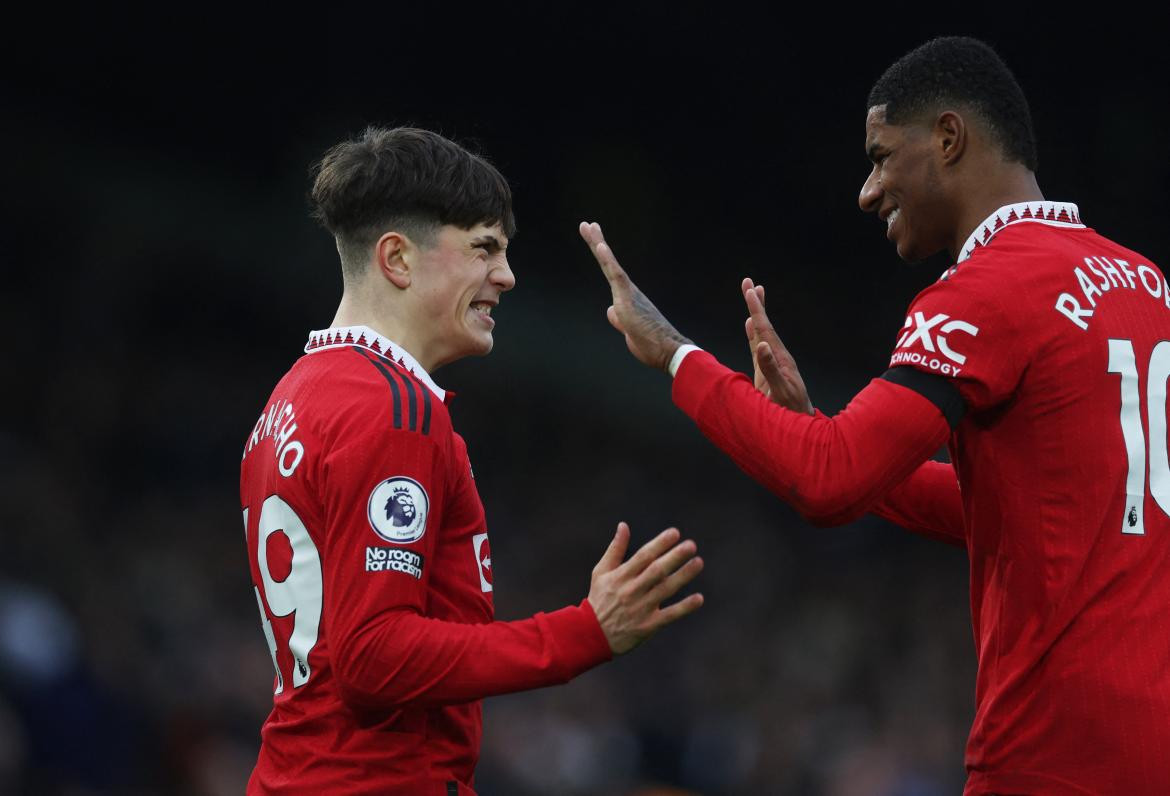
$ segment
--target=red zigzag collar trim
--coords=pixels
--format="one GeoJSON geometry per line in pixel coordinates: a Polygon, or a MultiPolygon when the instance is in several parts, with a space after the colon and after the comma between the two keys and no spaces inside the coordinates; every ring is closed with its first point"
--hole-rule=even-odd
{"type": "Polygon", "coordinates": [[[956,264],[961,263],[968,259],[976,249],[987,245],[1002,228],[1019,223],[1041,223],[1069,228],[1084,228],[1078,207],[1072,203],[1041,200],[1039,201],[1016,203],[1003,206],[987,217],[971,234],[962,248],[956,264]]]}
{"type": "Polygon", "coordinates": [[[361,346],[392,360],[409,371],[431,390],[440,401],[445,401],[447,392],[438,386],[413,356],[400,346],[367,326],[347,326],[312,331],[304,348],[307,355],[318,351],[345,346],[361,346]]]}

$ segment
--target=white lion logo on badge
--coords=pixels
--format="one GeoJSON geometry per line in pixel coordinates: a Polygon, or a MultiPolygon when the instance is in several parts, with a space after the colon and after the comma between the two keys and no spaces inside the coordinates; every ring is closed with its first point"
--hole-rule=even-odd
{"type": "Polygon", "coordinates": [[[383,539],[394,544],[409,544],[424,536],[429,505],[429,498],[424,488],[416,480],[403,476],[396,476],[382,482],[371,493],[368,505],[368,516],[372,529],[383,539]]]}

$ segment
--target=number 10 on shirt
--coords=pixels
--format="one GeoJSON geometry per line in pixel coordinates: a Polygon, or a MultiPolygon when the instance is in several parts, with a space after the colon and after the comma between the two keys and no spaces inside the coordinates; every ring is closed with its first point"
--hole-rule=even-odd
{"type": "MultiPolygon", "coordinates": [[[[1122,521],[1122,534],[1145,535],[1144,508],[1147,445],[1141,421],[1141,402],[1138,385],[1139,377],[1132,341],[1127,339],[1109,339],[1108,372],[1120,374],[1121,405],[1120,420],[1128,461],[1125,516],[1122,521]]],[[[1170,373],[1170,342],[1162,341],[1153,348],[1147,371],[1147,401],[1150,461],[1149,466],[1149,492],[1163,512],[1170,516],[1170,457],[1167,446],[1166,386],[1170,373]]]]}

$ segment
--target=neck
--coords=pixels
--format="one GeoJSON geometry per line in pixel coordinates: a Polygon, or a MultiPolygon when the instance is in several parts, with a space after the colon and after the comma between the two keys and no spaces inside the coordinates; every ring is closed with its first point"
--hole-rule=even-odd
{"type": "Polygon", "coordinates": [[[955,236],[949,249],[952,262],[956,261],[964,244],[975,229],[992,213],[1005,205],[1023,202],[1042,201],[1044,197],[1033,172],[1020,164],[1001,164],[991,179],[984,177],[963,187],[962,209],[956,225],[955,236]]]}
{"type": "Polygon", "coordinates": [[[396,302],[384,297],[380,298],[357,286],[347,284],[330,327],[351,326],[366,326],[396,343],[413,356],[427,373],[432,373],[435,364],[431,359],[422,339],[411,331],[416,325],[410,324],[404,307],[395,306],[396,302]]]}

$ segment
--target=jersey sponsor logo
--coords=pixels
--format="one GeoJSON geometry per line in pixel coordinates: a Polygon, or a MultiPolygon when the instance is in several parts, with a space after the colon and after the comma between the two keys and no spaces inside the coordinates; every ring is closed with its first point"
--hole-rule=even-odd
{"type": "Polygon", "coordinates": [[[480,579],[481,589],[485,593],[493,591],[492,566],[490,548],[487,533],[480,533],[473,536],[473,547],[480,579]]]}
{"type": "MultiPolygon", "coordinates": [[[[946,314],[940,312],[927,320],[923,312],[916,311],[905,319],[903,331],[896,344],[895,348],[904,349],[919,346],[926,352],[933,354],[938,353],[960,366],[965,364],[967,357],[952,347],[949,336],[958,331],[974,338],[979,332],[979,328],[962,320],[952,318],[946,314]]],[[[940,366],[931,368],[942,371],[944,363],[936,359],[940,366]]],[[[896,352],[890,364],[901,364],[894,361],[898,356],[896,352]]],[[[925,356],[924,360],[932,359],[925,356]]]]}
{"type": "Polygon", "coordinates": [[[424,488],[416,480],[403,476],[395,476],[380,483],[371,493],[368,505],[368,517],[372,528],[380,538],[396,544],[408,544],[419,540],[425,534],[429,503],[429,498],[424,488]]]}
{"type": "Polygon", "coordinates": [[[365,572],[400,572],[411,576],[416,579],[421,579],[425,557],[412,551],[399,548],[381,547],[371,547],[366,547],[365,572]]]}
{"type": "Polygon", "coordinates": [[[896,351],[891,357],[890,367],[902,365],[917,365],[947,376],[957,377],[963,369],[943,361],[936,357],[930,357],[917,352],[896,351]]]}

